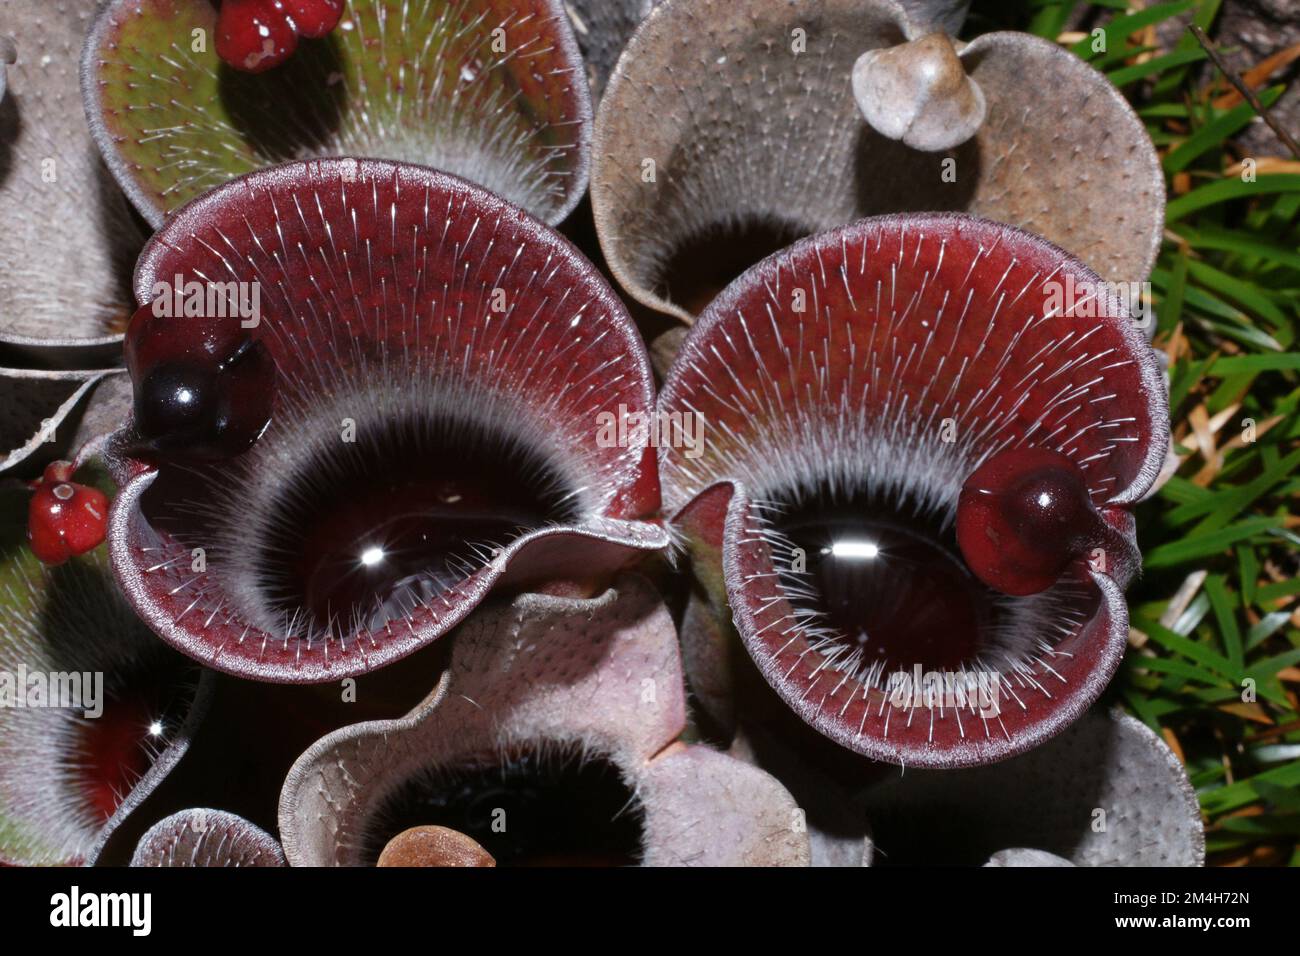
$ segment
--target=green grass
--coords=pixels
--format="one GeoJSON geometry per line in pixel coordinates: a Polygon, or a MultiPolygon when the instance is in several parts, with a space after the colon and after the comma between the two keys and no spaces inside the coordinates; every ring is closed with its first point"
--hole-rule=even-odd
{"type": "MultiPolygon", "coordinates": [[[[1067,37],[1073,51],[1106,72],[1131,100],[1160,150],[1169,188],[1166,238],[1152,282],[1159,327],[1155,346],[1170,356],[1171,417],[1184,461],[1176,476],[1137,511],[1145,559],[1144,575],[1130,591],[1132,646],[1110,692],[1173,745],[1183,757],[1205,814],[1211,864],[1300,864],[1300,522],[1291,517],[1300,482],[1300,174],[1261,169],[1254,183],[1224,173],[1244,158],[1231,140],[1257,117],[1248,102],[1217,109],[1212,101],[1231,90],[1189,31],[1163,48],[1145,27],[1186,12],[1212,35],[1220,0],[1155,4],[1128,15],[1122,2],[1083,4],[1026,0],[1014,8],[1019,27],[1058,40],[1074,8],[1086,8],[1085,27],[1106,26],[1106,52],[1067,37]],[[1197,428],[1214,442],[1207,458],[1196,437],[1197,428]]],[[[1283,93],[1275,78],[1255,90],[1266,108],[1283,93]]],[[[1271,139],[1268,156],[1295,161],[1280,140],[1271,139]]]]}

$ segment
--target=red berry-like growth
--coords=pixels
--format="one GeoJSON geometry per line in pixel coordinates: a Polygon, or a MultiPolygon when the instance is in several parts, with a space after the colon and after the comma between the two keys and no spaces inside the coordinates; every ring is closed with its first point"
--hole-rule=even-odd
{"type": "Polygon", "coordinates": [[[133,384],[135,429],[144,449],[165,458],[202,460],[230,458],[248,449],[270,421],[275,383],[275,364],[268,351],[237,318],[176,317],[156,314],[151,303],[137,310],[128,327],[125,341],[126,363],[133,384]]]}
{"type": "Polygon", "coordinates": [[[341,17],[345,0],[280,0],[280,4],[287,12],[298,34],[310,38],[318,38],[326,35],[336,27],[341,17]]]}
{"type": "Polygon", "coordinates": [[[957,539],[966,562],[974,574],[990,587],[1010,595],[1026,595],[1043,591],[1056,582],[1071,563],[1105,538],[1105,524],[1091,502],[1083,472],[1066,455],[1046,448],[1034,447],[1004,450],[987,459],[965,482],[959,499],[956,526],[957,539]]]}
{"type": "Polygon", "coordinates": [[[37,558],[47,565],[58,565],[75,556],[91,551],[105,539],[108,513],[108,497],[100,490],[70,481],[74,465],[65,461],[56,461],[47,466],[42,478],[35,485],[35,490],[29,505],[28,534],[30,545],[37,558]]]}
{"type": "Polygon", "coordinates": [[[223,0],[217,24],[216,50],[221,59],[237,70],[256,73],[268,70],[285,62],[296,50],[299,36],[315,38],[328,34],[339,23],[345,0],[223,0]]]}

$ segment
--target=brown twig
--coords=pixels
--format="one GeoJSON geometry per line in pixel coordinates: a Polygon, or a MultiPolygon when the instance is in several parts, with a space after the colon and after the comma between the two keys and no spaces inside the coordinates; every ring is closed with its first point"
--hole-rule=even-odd
{"type": "Polygon", "coordinates": [[[1239,75],[1223,60],[1214,41],[1210,39],[1202,28],[1194,24],[1189,27],[1197,40],[1218,69],[1238,91],[1296,157],[1300,160],[1300,144],[1274,119],[1255,94],[1243,81],[1239,75]]]}

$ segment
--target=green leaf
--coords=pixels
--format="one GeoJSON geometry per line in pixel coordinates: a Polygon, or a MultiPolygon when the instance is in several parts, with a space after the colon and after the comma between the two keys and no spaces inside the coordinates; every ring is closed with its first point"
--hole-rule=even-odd
{"type": "Polygon", "coordinates": [[[1300,594],[1300,577],[1294,577],[1283,581],[1261,586],[1257,598],[1258,604],[1262,606],[1300,594]]]}
{"type": "Polygon", "coordinates": [[[1270,351],[1282,351],[1282,345],[1270,335],[1258,328],[1253,327],[1240,319],[1229,325],[1219,322],[1193,317],[1194,324],[1216,334],[1252,348],[1270,351]]]}
{"type": "Polygon", "coordinates": [[[1300,787],[1300,760],[1284,766],[1266,771],[1246,780],[1222,787],[1201,795],[1201,803],[1206,812],[1213,816],[1231,811],[1253,803],[1262,798],[1261,786],[1272,784],[1281,787],[1300,787]]]}
{"type": "MultiPolygon", "coordinates": [[[[1242,601],[1246,607],[1254,604],[1259,572],[1259,563],[1255,550],[1247,546],[1237,548],[1239,563],[1239,579],[1242,590],[1242,601]]],[[[1256,634],[1253,627],[1247,639],[1247,647],[1253,646],[1250,639],[1256,634]]]]}
{"type": "MultiPolygon", "coordinates": [[[[1249,317],[1239,309],[1198,287],[1188,284],[1183,290],[1187,305],[1196,310],[1237,324],[1244,328],[1250,327],[1251,323],[1249,317]]],[[[1154,269],[1151,275],[1151,280],[1154,287],[1163,291],[1168,288],[1172,280],[1172,275],[1160,269],[1154,269]]]]}
{"type": "MultiPolygon", "coordinates": [[[[1125,38],[1149,25],[1161,22],[1184,12],[1196,5],[1193,0],[1180,0],[1182,1],[1155,5],[1131,14],[1116,16],[1104,26],[1105,47],[1108,52],[1120,44],[1125,38]]],[[[1093,38],[1090,36],[1073,45],[1070,50],[1078,56],[1087,59],[1094,55],[1092,49],[1093,38]]]]}
{"type": "Polygon", "coordinates": [[[1300,662],[1300,647],[1269,658],[1252,665],[1246,672],[1246,676],[1252,677],[1261,682],[1265,678],[1274,678],[1279,671],[1300,662]]]}
{"type": "Polygon", "coordinates": [[[1260,175],[1254,182],[1246,182],[1236,178],[1218,180],[1195,189],[1188,193],[1169,202],[1166,208],[1166,223],[1172,223],[1196,211],[1221,203],[1237,199],[1254,199],[1279,193],[1300,192],[1300,174],[1275,173],[1260,175]]]}
{"type": "Polygon", "coordinates": [[[1268,263],[1300,271],[1300,252],[1256,235],[1238,230],[1228,230],[1210,226],[1192,228],[1183,223],[1176,225],[1176,231],[1192,247],[1198,249],[1228,251],[1239,255],[1255,257],[1268,263]]]}
{"type": "MultiPolygon", "coordinates": [[[[1160,733],[1161,727],[1155,702],[1139,694],[1130,691],[1123,696],[1136,714],[1154,733],[1160,733]]],[[[1129,667],[1130,658],[1125,661],[1125,670],[1129,667]]]]}
{"type": "Polygon", "coordinates": [[[1223,686],[1228,679],[1211,671],[1180,660],[1157,657],[1131,657],[1126,659],[1125,667],[1134,670],[1144,670],[1179,676],[1187,679],[1200,681],[1211,686],[1223,686]]]}
{"type": "Polygon", "coordinates": [[[1291,611],[1275,611],[1267,614],[1256,624],[1249,631],[1246,638],[1246,647],[1249,651],[1283,628],[1291,618],[1291,611]]]}
{"type": "Polygon", "coordinates": [[[1276,816],[1227,817],[1219,822],[1219,826],[1227,831],[1260,836],[1275,835],[1300,836],[1300,814],[1276,816]]]}
{"type": "Polygon", "coordinates": [[[1028,32],[1054,42],[1064,29],[1075,4],[1069,0],[1044,4],[1036,13],[1026,28],[1028,32]]]}
{"type": "Polygon", "coordinates": [[[1089,60],[1090,64],[1096,69],[1104,72],[1124,60],[1136,57],[1159,50],[1159,46],[1134,46],[1127,43],[1118,48],[1112,49],[1105,53],[1089,60]]]}
{"type": "Polygon", "coordinates": [[[1205,498],[1175,508],[1165,516],[1173,524],[1181,524],[1202,516],[1207,516],[1205,522],[1197,527],[1195,533],[1204,534],[1218,530],[1283,480],[1300,465],[1300,449],[1266,468],[1254,479],[1242,486],[1227,486],[1205,498]]]}
{"type": "Polygon", "coordinates": [[[1175,51],[1136,65],[1121,68],[1108,72],[1107,77],[1118,87],[1123,87],[1129,83],[1161,73],[1171,68],[1199,61],[1207,58],[1205,51],[1200,49],[1193,50],[1175,51]]]}
{"type": "Polygon", "coordinates": [[[1178,410],[1191,390],[1199,385],[1212,362],[1211,358],[1201,361],[1191,362],[1181,359],[1174,367],[1171,379],[1169,404],[1172,412],[1178,410]]]}
{"type": "MultiPolygon", "coordinates": [[[[1148,625],[1146,632],[1149,638],[1163,647],[1199,664],[1218,675],[1218,679],[1212,682],[1220,683],[1224,680],[1234,683],[1240,683],[1241,671],[1230,661],[1204,644],[1179,635],[1157,624],[1148,625]]],[[[1146,659],[1143,663],[1152,663],[1154,659],[1146,659]]]]}
{"type": "MultiPolygon", "coordinates": [[[[1153,94],[1154,98],[1163,98],[1170,95],[1184,85],[1189,79],[1189,68],[1183,65],[1167,72],[1154,85],[1153,94]]],[[[1211,28],[1218,13],[1222,0],[1202,0],[1192,19],[1192,23],[1207,31],[1211,28]]],[[[1176,50],[1182,50],[1199,48],[1199,43],[1191,30],[1184,30],[1176,46],[1176,50]]],[[[1189,85],[1193,85],[1195,81],[1193,76],[1189,85]]]]}
{"type": "Polygon", "coordinates": [[[1187,246],[1181,246],[1176,254],[1174,267],[1164,291],[1159,314],[1159,330],[1166,331],[1174,329],[1182,319],[1189,259],[1187,246]]]}
{"type": "Polygon", "coordinates": [[[1145,564],[1151,568],[1169,567],[1222,552],[1239,542],[1282,525],[1281,519],[1273,517],[1258,517],[1248,519],[1209,534],[1189,537],[1162,545],[1151,551],[1145,564]]]}
{"type": "Polygon", "coordinates": [[[1214,361],[1208,371],[1220,376],[1241,374],[1247,372],[1256,373],[1272,371],[1289,371],[1300,370],[1300,353],[1292,353],[1223,357],[1214,361]]]}
{"type": "Polygon", "coordinates": [[[1156,103],[1137,110],[1139,116],[1143,118],[1164,119],[1180,119],[1185,120],[1189,115],[1189,110],[1185,105],[1177,103],[1156,103]]]}
{"type": "Polygon", "coordinates": [[[1286,324],[1288,320],[1279,307],[1269,299],[1267,293],[1252,283],[1243,281],[1211,266],[1204,262],[1192,260],[1188,264],[1189,274],[1199,282],[1205,285],[1221,296],[1235,301],[1276,326],[1286,324]]]}
{"type": "MultiPolygon", "coordinates": [[[[1171,175],[1185,169],[1191,162],[1211,149],[1218,147],[1251,122],[1257,115],[1251,103],[1243,102],[1202,127],[1166,155],[1162,164],[1167,174],[1171,175]]],[[[1280,96],[1285,87],[1278,86],[1265,91],[1259,97],[1265,108],[1270,107],[1280,96]]]]}
{"type": "Polygon", "coordinates": [[[1204,586],[1212,606],[1220,638],[1228,660],[1235,672],[1240,672],[1244,662],[1244,650],[1239,626],[1235,616],[1235,603],[1229,595],[1222,575],[1212,575],[1206,579],[1204,586]]]}
{"type": "MultiPolygon", "coordinates": [[[[1267,781],[1261,781],[1256,783],[1262,797],[1275,806],[1291,811],[1300,811],[1300,791],[1289,788],[1281,787],[1267,781]]],[[[1300,823],[1300,816],[1296,816],[1293,821],[1300,823]]]]}

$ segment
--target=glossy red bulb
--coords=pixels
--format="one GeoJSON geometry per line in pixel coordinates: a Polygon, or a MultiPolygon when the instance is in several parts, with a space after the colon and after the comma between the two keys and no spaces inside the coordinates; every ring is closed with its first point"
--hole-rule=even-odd
{"type": "Polygon", "coordinates": [[[151,304],[136,311],[128,328],[125,343],[127,367],[134,386],[134,425],[144,451],[175,459],[208,460],[228,458],[245,451],[258,438],[270,420],[274,398],[275,368],[271,354],[237,318],[176,317],[156,314],[151,304]]]}
{"type": "Polygon", "coordinates": [[[1073,561],[1105,537],[1105,524],[1091,502],[1083,472],[1065,454],[1045,448],[1032,447],[1004,450],[987,459],[965,482],[959,499],[956,526],[957,539],[963,555],[972,572],[990,587],[1009,595],[1029,595],[1052,587],[1073,561]]]}
{"type": "Polygon", "coordinates": [[[296,50],[299,36],[316,38],[325,36],[339,23],[345,0],[224,0],[218,18],[216,50],[221,59],[237,70],[256,73],[268,70],[285,62],[296,50]]]}
{"type": "Polygon", "coordinates": [[[106,532],[108,513],[108,497],[98,489],[69,481],[73,471],[72,463],[58,460],[47,467],[41,480],[37,483],[29,505],[28,536],[31,548],[36,557],[47,565],[59,565],[73,557],[90,551],[103,542],[106,532]]]}
{"type": "Polygon", "coordinates": [[[343,13],[344,0],[281,0],[298,34],[310,38],[317,38],[326,35],[336,27],[343,13]]]}
{"type": "Polygon", "coordinates": [[[215,48],[221,59],[234,68],[246,72],[263,72],[281,64],[289,58],[297,47],[298,34],[281,0],[224,0],[219,13],[215,48]]]}

